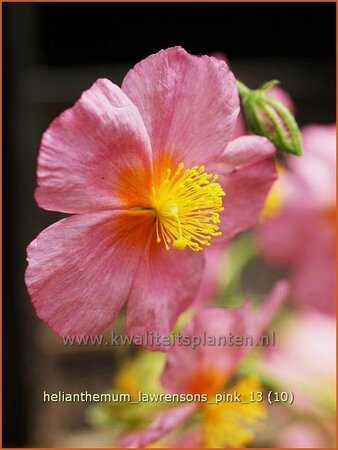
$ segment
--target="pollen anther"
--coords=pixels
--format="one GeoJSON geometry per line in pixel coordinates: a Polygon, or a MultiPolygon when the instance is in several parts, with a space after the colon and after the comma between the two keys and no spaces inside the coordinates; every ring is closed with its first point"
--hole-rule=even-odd
{"type": "Polygon", "coordinates": [[[184,164],[180,163],[173,175],[171,170],[167,169],[165,178],[156,186],[152,186],[152,205],[156,213],[156,239],[158,243],[162,242],[167,250],[172,247],[181,251],[187,247],[194,251],[200,251],[205,246],[210,246],[211,238],[221,235],[218,225],[220,223],[219,214],[224,209],[222,205],[222,198],[225,194],[217,181],[218,175],[205,173],[205,166],[197,166],[184,170],[184,164]]]}

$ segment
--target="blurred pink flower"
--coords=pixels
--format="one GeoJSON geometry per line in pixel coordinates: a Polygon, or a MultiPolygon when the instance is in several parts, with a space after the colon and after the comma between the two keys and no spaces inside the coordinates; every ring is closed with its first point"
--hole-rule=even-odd
{"type": "MultiPolygon", "coordinates": [[[[208,394],[208,399],[212,399],[230,379],[245,355],[250,351],[251,347],[247,345],[207,345],[202,340],[202,344],[195,347],[176,344],[170,347],[167,353],[167,364],[161,377],[162,385],[168,392],[175,393],[208,394]]],[[[183,423],[195,412],[201,412],[205,416],[200,425],[202,429],[196,431],[200,438],[200,444],[210,446],[210,442],[237,442],[238,438],[243,444],[250,435],[249,429],[255,426],[263,411],[257,404],[248,402],[247,404],[231,405],[232,413],[221,405],[213,405],[202,403],[187,403],[161,413],[157,418],[146,430],[125,435],[119,443],[124,447],[143,447],[158,440],[183,423]],[[211,422],[220,419],[218,436],[211,436],[210,431],[216,425],[211,422]],[[223,427],[228,427],[228,431],[235,432],[233,436],[225,436],[223,427]],[[241,436],[235,434],[242,430],[241,436]],[[204,432],[208,436],[202,436],[204,432]]],[[[212,339],[231,334],[235,336],[252,336],[255,343],[289,292],[287,282],[279,281],[257,311],[252,311],[250,302],[245,302],[241,307],[234,309],[209,308],[200,310],[181,332],[182,340],[186,337],[212,339]]],[[[255,381],[248,378],[238,382],[236,388],[243,393],[243,397],[253,390],[257,390],[257,385],[255,381]]]]}
{"type": "Polygon", "coordinates": [[[316,447],[320,438],[320,447],[326,447],[333,440],[335,417],[336,351],[336,322],[334,317],[317,312],[306,312],[292,317],[285,321],[282,329],[278,330],[278,337],[275,348],[269,348],[261,364],[261,369],[278,385],[280,390],[291,391],[295,398],[291,409],[287,409],[290,417],[285,417],[278,427],[280,431],[276,432],[276,440],[275,445],[279,446],[308,448],[309,447],[316,447]],[[311,428],[313,432],[305,433],[306,428],[311,428]]]}
{"type": "Polygon", "coordinates": [[[311,424],[304,422],[296,423],[292,422],[289,426],[285,427],[278,435],[275,443],[276,448],[288,448],[286,449],[295,448],[317,448],[315,449],[324,448],[328,448],[326,439],[322,432],[311,424]]]}
{"type": "Polygon", "coordinates": [[[266,195],[276,175],[273,160],[274,148],[267,140],[259,137],[243,137],[230,142],[239,108],[235,79],[225,63],[209,56],[197,57],[189,55],[183,48],[175,47],[152,55],[139,63],[126,75],[121,89],[106,79],[98,79],[75,105],[55,119],[43,136],[38,161],[38,185],[35,196],[39,206],[46,209],[75,214],[54,224],[42,232],[28,247],[28,267],[26,273],[26,283],[38,316],[60,335],[96,335],[112,322],[127,301],[127,330],[130,335],[142,335],[148,331],[168,334],[180,313],[191,304],[199,284],[203,268],[203,247],[210,244],[210,239],[223,233],[223,241],[255,224],[266,195]],[[223,188],[226,194],[223,213],[222,203],[223,188]]]}
{"type": "MultiPolygon", "coordinates": [[[[335,358],[336,352],[335,321],[333,317],[318,312],[298,314],[285,323],[283,329],[279,331],[276,347],[268,351],[263,366],[276,380],[282,382],[283,386],[294,391],[295,395],[295,405],[303,406],[307,404],[312,405],[314,400],[320,403],[325,400],[323,396],[328,389],[328,398],[333,401],[334,397],[336,374],[336,363],[335,358]]],[[[318,404],[313,406],[313,409],[318,411],[318,404]]]]}
{"type": "Polygon", "coordinates": [[[304,128],[302,133],[304,148],[304,156],[300,158],[290,157],[287,161],[288,167],[282,176],[278,191],[274,193],[279,197],[280,211],[272,218],[266,221],[258,228],[258,242],[264,256],[269,262],[289,268],[294,297],[298,304],[304,308],[314,308],[327,313],[333,313],[335,309],[335,259],[336,187],[336,133],[335,126],[327,126],[314,125],[304,128]]]}

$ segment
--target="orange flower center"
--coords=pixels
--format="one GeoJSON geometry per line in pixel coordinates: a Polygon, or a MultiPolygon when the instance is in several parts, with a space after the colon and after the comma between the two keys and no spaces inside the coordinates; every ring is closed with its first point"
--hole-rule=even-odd
{"type": "MultiPolygon", "coordinates": [[[[210,246],[210,242],[213,237],[221,235],[218,225],[220,221],[219,213],[223,210],[222,199],[225,194],[217,180],[219,176],[205,172],[204,166],[195,166],[186,170],[183,163],[177,164],[170,155],[166,154],[154,162],[153,173],[140,166],[130,166],[121,170],[117,187],[119,197],[124,208],[131,213],[130,221],[125,219],[121,225],[121,232],[131,235],[129,231],[136,229],[138,237],[144,230],[144,236],[153,230],[157,243],[161,243],[168,251],[171,247],[180,250],[188,248],[194,251],[201,251],[204,246],[210,246]]],[[[129,236],[131,245],[136,246],[144,240],[129,236]]]]}
{"type": "Polygon", "coordinates": [[[336,204],[333,203],[333,204],[326,207],[322,212],[322,216],[327,225],[334,230],[335,230],[336,226],[336,219],[337,213],[336,204]]]}
{"type": "Polygon", "coordinates": [[[227,377],[222,371],[216,368],[210,367],[201,367],[198,371],[188,378],[186,383],[187,389],[189,393],[196,394],[208,394],[208,396],[212,396],[218,392],[224,384],[227,377]]]}

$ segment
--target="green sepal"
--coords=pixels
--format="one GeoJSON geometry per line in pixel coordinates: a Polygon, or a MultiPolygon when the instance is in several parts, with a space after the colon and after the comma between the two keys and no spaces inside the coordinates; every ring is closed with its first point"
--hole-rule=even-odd
{"type": "Polygon", "coordinates": [[[237,80],[237,85],[241,100],[246,124],[247,128],[256,134],[267,137],[276,147],[280,151],[293,154],[299,156],[303,154],[300,130],[293,115],[286,106],[276,99],[268,95],[266,91],[278,83],[277,79],[264,83],[258,90],[252,90],[237,80]]]}

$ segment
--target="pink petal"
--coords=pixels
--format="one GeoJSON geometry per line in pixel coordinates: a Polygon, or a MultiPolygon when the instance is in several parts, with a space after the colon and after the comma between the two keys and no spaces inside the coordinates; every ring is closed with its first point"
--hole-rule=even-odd
{"type": "Polygon", "coordinates": [[[194,301],[194,307],[201,307],[207,305],[208,302],[215,299],[220,283],[222,271],[224,271],[225,265],[224,263],[225,253],[224,245],[220,246],[220,245],[215,244],[204,249],[205,263],[202,279],[199,289],[194,301]]]}
{"type": "Polygon", "coordinates": [[[256,238],[257,236],[257,243],[260,252],[268,262],[278,265],[283,265],[292,261],[301,250],[302,244],[299,247],[299,239],[302,235],[302,227],[303,219],[301,214],[294,210],[285,211],[278,217],[269,219],[260,225],[257,229],[256,238]]]}
{"type": "Polygon", "coordinates": [[[146,429],[140,432],[132,433],[126,435],[121,438],[119,442],[119,445],[124,448],[142,448],[160,439],[182,423],[196,410],[196,404],[185,404],[185,405],[176,407],[168,410],[159,415],[155,421],[146,429]]]}
{"type": "Polygon", "coordinates": [[[249,134],[246,128],[245,122],[242,111],[240,111],[239,115],[238,115],[234,131],[233,132],[232,139],[235,139],[242,136],[249,134]]]}
{"type": "Polygon", "coordinates": [[[212,57],[206,56],[199,57],[190,55],[180,47],[175,47],[155,53],[139,63],[128,73],[123,82],[122,89],[137,106],[145,123],[150,138],[155,160],[164,152],[170,154],[177,164],[183,162],[189,167],[198,164],[203,164],[214,159],[225,147],[231,138],[239,110],[239,101],[234,77],[225,62],[212,57]]]}
{"type": "MultiPolygon", "coordinates": [[[[127,317],[127,330],[129,335],[137,339],[141,336],[147,337],[149,330],[162,338],[169,335],[179,315],[189,307],[194,299],[201,279],[204,260],[202,252],[193,252],[189,249],[183,250],[171,249],[167,252],[162,244],[158,244],[154,238],[153,240],[149,240],[148,245],[144,253],[135,278],[128,302],[127,317]]],[[[152,344],[149,340],[147,347],[153,350],[159,349],[166,350],[166,346],[152,344]]]]}
{"type": "Polygon", "coordinates": [[[149,139],[143,122],[137,109],[125,94],[116,85],[105,79],[98,79],[91,88],[83,93],[80,100],[71,108],[67,110],[54,120],[43,136],[38,161],[38,186],[35,194],[38,205],[45,209],[71,213],[79,213],[119,208],[144,203],[144,196],[150,182],[151,153],[149,139]],[[129,179],[121,188],[121,177],[129,179]],[[148,178],[148,183],[143,181],[148,178]]]}
{"type": "Polygon", "coordinates": [[[335,125],[310,125],[302,129],[302,137],[304,149],[304,156],[301,158],[289,158],[288,164],[291,169],[291,176],[295,178],[303,184],[303,191],[293,194],[298,197],[300,202],[306,201],[306,195],[308,198],[308,202],[314,207],[322,207],[326,204],[335,204],[336,170],[336,129],[335,125]]]}
{"type": "Polygon", "coordinates": [[[265,258],[271,263],[288,266],[292,283],[293,297],[303,308],[314,308],[327,313],[334,313],[335,303],[335,200],[336,177],[335,168],[335,152],[336,132],[334,126],[317,126],[313,125],[305,128],[302,132],[305,150],[303,158],[292,158],[288,161],[289,171],[283,178],[283,189],[284,207],[278,217],[264,222],[258,229],[258,243],[265,258]]]}
{"type": "Polygon", "coordinates": [[[322,431],[319,425],[316,429],[311,423],[310,425],[305,419],[304,422],[300,421],[294,422],[293,421],[283,427],[281,431],[274,443],[277,448],[289,449],[294,448],[298,449],[303,448],[307,449],[310,448],[318,449],[321,448],[329,448],[327,440],[324,433],[322,431]]]}
{"type": "Polygon", "coordinates": [[[279,331],[280,337],[278,340],[278,347],[268,353],[267,358],[268,360],[272,359],[272,363],[269,369],[277,378],[281,378],[279,371],[280,367],[274,363],[280,358],[279,361],[283,366],[289,368],[289,377],[282,380],[287,386],[292,387],[292,380],[299,378],[299,384],[305,391],[304,381],[321,383],[326,382],[332,382],[335,380],[336,366],[335,362],[336,348],[336,341],[335,318],[314,311],[305,313],[299,313],[288,322],[288,326],[279,331]],[[320,355],[320,364],[312,355],[320,355]]]}
{"type": "Polygon", "coordinates": [[[219,181],[221,184],[226,195],[223,201],[224,210],[221,216],[221,222],[220,227],[223,233],[222,239],[229,239],[238,233],[256,224],[258,221],[264,202],[273,182],[277,177],[273,156],[275,152],[275,148],[267,139],[256,136],[245,136],[233,140],[227,147],[216,163],[210,165],[209,170],[220,175],[219,181]]]}
{"type": "Polygon", "coordinates": [[[181,449],[184,448],[202,448],[203,442],[203,432],[199,424],[195,424],[198,426],[186,428],[188,429],[183,431],[178,435],[174,437],[170,442],[171,448],[181,449]]]}
{"type": "Polygon", "coordinates": [[[208,169],[215,171],[221,175],[231,175],[231,173],[254,165],[266,160],[272,160],[275,154],[275,147],[266,138],[258,136],[241,136],[231,141],[218,158],[217,158],[208,165],[208,169]]]}
{"type": "Polygon", "coordinates": [[[334,313],[335,307],[335,262],[334,229],[330,229],[315,213],[303,211],[300,204],[298,209],[287,208],[279,217],[267,221],[259,227],[257,235],[257,242],[264,257],[267,261],[276,265],[289,267],[294,300],[304,308],[313,308],[328,313],[334,313]]]}
{"type": "Polygon", "coordinates": [[[290,284],[285,280],[281,280],[276,282],[273,288],[270,292],[266,297],[255,313],[255,319],[250,322],[251,328],[251,333],[256,339],[259,337],[278,311],[281,305],[285,300],[289,294],[290,290],[290,284]]]}
{"type": "Polygon", "coordinates": [[[26,273],[26,283],[38,316],[45,321],[57,333],[62,336],[71,335],[96,335],[112,322],[127,299],[137,267],[150,231],[149,219],[135,212],[125,212],[111,211],[69,217],[52,225],[42,232],[28,247],[28,267],[26,273]],[[133,240],[126,239],[125,234],[133,236],[133,240]]]}
{"type": "Polygon", "coordinates": [[[306,154],[314,154],[321,158],[331,162],[334,162],[336,158],[336,128],[335,123],[331,125],[308,125],[302,129],[302,136],[303,144],[306,150],[306,154]]]}
{"type": "Polygon", "coordinates": [[[304,241],[297,260],[294,263],[291,278],[294,297],[296,302],[304,309],[314,309],[329,314],[335,314],[336,304],[336,257],[334,245],[334,236],[328,241],[321,234],[318,230],[318,235],[311,240],[304,241]]]}
{"type": "Polygon", "coordinates": [[[291,389],[295,398],[294,406],[309,414],[318,413],[323,406],[322,395],[332,395],[332,401],[336,382],[336,324],[335,317],[313,312],[301,313],[289,318],[282,328],[278,330],[277,346],[269,348],[260,364],[263,371],[277,381],[283,389],[291,389]],[[319,355],[315,359],[314,355],[319,355]]]}

